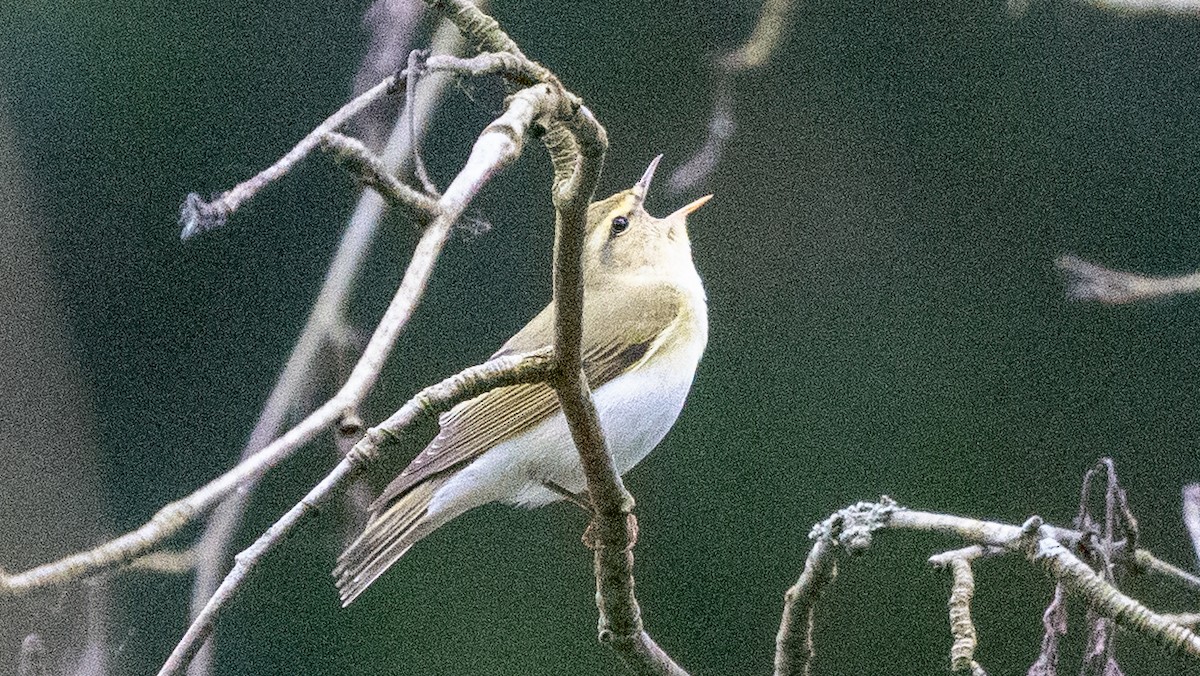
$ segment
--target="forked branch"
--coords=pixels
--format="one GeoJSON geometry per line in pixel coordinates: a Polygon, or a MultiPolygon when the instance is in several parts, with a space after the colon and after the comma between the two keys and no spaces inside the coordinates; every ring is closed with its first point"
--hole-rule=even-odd
{"type": "MultiPolygon", "coordinates": [[[[1020,526],[906,509],[885,496],[876,503],[865,502],[843,509],[815,527],[810,536],[814,541],[801,577],[785,596],[783,619],[777,639],[775,675],[812,674],[815,654],[813,642],[814,610],[823,590],[836,578],[838,551],[861,552],[870,546],[875,532],[883,530],[911,530],[955,536],[970,544],[965,548],[930,557],[931,564],[951,569],[953,580],[949,605],[952,635],[951,668],[978,676],[985,673],[974,655],[978,639],[969,613],[975,582],[970,563],[982,557],[1017,554],[1048,572],[1060,586],[1046,616],[1047,637],[1041,658],[1032,673],[1053,673],[1036,669],[1056,661],[1064,593],[1082,599],[1096,616],[1157,643],[1169,651],[1200,661],[1200,637],[1177,616],[1161,614],[1122,592],[1074,553],[1094,546],[1096,532],[1053,527],[1034,516],[1020,526]]],[[[1149,552],[1125,540],[1109,544],[1111,560],[1135,572],[1156,572],[1166,581],[1185,589],[1193,589],[1190,574],[1177,575],[1149,552]]]]}

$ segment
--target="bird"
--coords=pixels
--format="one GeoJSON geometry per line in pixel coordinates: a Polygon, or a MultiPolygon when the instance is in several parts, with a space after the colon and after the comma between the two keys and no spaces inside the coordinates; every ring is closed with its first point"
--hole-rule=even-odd
{"type": "MultiPolygon", "coordinates": [[[[582,363],[615,467],[622,475],[638,463],[665,437],[682,410],[708,339],[707,297],[692,257],[686,219],[713,196],[703,196],[661,219],[650,216],[643,206],[661,155],[657,156],[633,187],[589,205],[583,255],[582,363]]],[[[417,542],[466,511],[493,502],[533,508],[586,492],[586,483],[577,452],[554,390],[544,382],[501,387],[459,404],[440,416],[438,434],[372,503],[365,530],[341,554],[333,571],[342,605],[347,607],[417,542]]],[[[545,350],[554,344],[554,304],[550,303],[492,356],[523,355],[545,350]]]]}

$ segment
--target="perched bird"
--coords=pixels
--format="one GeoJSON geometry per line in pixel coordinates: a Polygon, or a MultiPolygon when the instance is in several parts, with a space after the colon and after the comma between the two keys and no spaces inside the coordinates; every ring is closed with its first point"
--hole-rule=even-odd
{"type": "MultiPolygon", "coordinates": [[[[623,475],[659,443],[679,416],[707,341],[706,296],[692,258],[685,218],[712,197],[702,197],[660,220],[649,215],[642,206],[661,155],[657,157],[634,187],[589,205],[583,263],[584,296],[582,334],[583,366],[616,468],[623,475]]],[[[440,433],[374,501],[365,531],[342,553],[333,572],[343,604],[347,606],[415,543],[468,510],[494,501],[535,508],[585,491],[586,485],[579,459],[554,390],[545,383],[499,388],[459,404],[440,417],[440,433]]],[[[549,305],[506,343],[494,356],[527,354],[551,346],[554,338],[554,304],[549,305]]]]}

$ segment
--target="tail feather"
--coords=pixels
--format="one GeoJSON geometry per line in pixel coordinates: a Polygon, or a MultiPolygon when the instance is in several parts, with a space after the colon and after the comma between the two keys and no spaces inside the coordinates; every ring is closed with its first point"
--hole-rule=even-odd
{"type": "Polygon", "coordinates": [[[444,520],[431,521],[428,508],[435,493],[447,481],[449,477],[435,477],[418,484],[382,509],[372,514],[364,531],[341,555],[333,571],[343,607],[350,604],[407,551],[411,546],[437,528],[444,520]]]}

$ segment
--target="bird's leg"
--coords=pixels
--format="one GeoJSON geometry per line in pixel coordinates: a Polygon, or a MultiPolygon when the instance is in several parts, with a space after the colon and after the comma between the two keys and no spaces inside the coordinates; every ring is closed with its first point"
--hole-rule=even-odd
{"type": "Polygon", "coordinates": [[[583,510],[590,515],[593,515],[593,510],[585,492],[577,494],[571,492],[553,481],[547,480],[542,481],[543,486],[561,496],[565,499],[583,510]]]}

